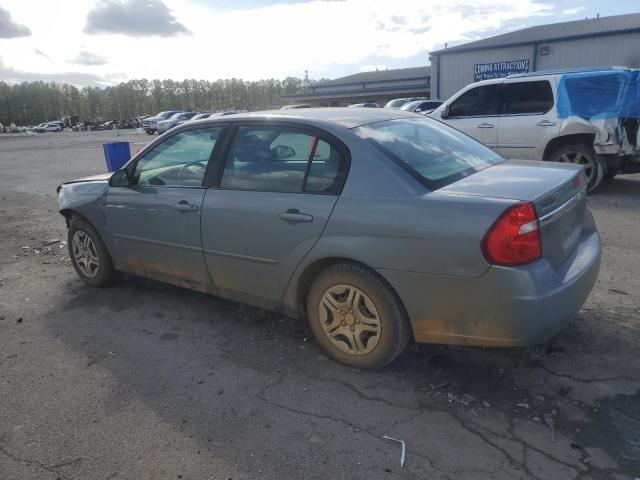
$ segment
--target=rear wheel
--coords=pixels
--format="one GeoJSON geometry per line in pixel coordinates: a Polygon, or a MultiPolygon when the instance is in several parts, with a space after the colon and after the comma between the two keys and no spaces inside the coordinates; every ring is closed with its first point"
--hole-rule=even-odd
{"type": "Polygon", "coordinates": [[[81,218],[73,218],[68,231],[68,246],[70,258],[73,266],[79,277],[87,284],[94,287],[101,287],[109,285],[115,282],[119,277],[119,272],[115,270],[110,256],[97,232],[89,222],[81,218]]]}
{"type": "Polygon", "coordinates": [[[577,143],[563,146],[552,152],[548,160],[550,161],[566,163],[572,163],[584,166],[587,184],[588,191],[592,191],[603,181],[605,169],[600,159],[598,159],[592,146],[577,143]]]}
{"type": "Polygon", "coordinates": [[[369,270],[359,265],[345,263],[335,265],[322,272],[312,284],[307,297],[307,310],[310,327],[317,341],[333,359],[346,365],[364,368],[379,368],[388,364],[404,351],[410,339],[411,334],[410,327],[399,301],[394,293],[379,277],[369,270]]]}

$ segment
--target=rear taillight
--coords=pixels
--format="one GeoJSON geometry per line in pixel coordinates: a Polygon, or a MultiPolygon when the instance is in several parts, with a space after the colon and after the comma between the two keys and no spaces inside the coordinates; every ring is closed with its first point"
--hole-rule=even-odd
{"type": "Polygon", "coordinates": [[[522,265],[541,258],[541,244],[538,219],[535,207],[531,202],[522,202],[509,207],[490,228],[485,235],[482,242],[482,250],[485,257],[491,264],[510,265],[522,265]]]}

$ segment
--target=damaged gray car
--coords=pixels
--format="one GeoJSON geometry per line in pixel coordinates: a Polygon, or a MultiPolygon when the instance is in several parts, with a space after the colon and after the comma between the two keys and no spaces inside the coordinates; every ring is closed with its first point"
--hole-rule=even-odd
{"type": "Polygon", "coordinates": [[[295,318],[307,318],[315,338],[334,360],[357,367],[380,367],[394,360],[411,341],[465,345],[516,346],[542,342],[570,322],[591,291],[599,272],[600,238],[586,203],[586,181],[583,166],[507,160],[474,140],[440,122],[413,113],[386,109],[324,108],[235,115],[186,123],[157,138],[117,172],[65,183],[58,188],[59,211],[67,220],[70,257],[78,276],[91,287],[111,284],[126,272],[269,309],[295,318]]]}
{"type": "Polygon", "coordinates": [[[584,165],[589,192],[593,190],[605,179],[611,178],[620,173],[640,173],[640,71],[625,68],[610,67],[606,68],[588,68],[573,70],[535,72],[476,82],[460,90],[430,115],[469,135],[509,159],[540,160],[584,165]]]}

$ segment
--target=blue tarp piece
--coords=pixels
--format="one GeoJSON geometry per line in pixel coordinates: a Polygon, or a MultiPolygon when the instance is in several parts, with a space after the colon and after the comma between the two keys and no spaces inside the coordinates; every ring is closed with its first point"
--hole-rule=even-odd
{"type": "Polygon", "coordinates": [[[640,72],[629,70],[614,70],[612,71],[567,74],[562,76],[558,85],[557,101],[557,112],[559,118],[566,118],[570,116],[577,116],[588,120],[595,119],[620,118],[640,118],[640,72]]]}

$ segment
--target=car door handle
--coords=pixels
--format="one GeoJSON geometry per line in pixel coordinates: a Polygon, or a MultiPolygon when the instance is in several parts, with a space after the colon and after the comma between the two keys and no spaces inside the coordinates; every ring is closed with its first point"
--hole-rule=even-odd
{"type": "Polygon", "coordinates": [[[198,206],[193,204],[191,204],[186,201],[183,200],[178,203],[174,204],[174,208],[179,211],[182,212],[194,212],[198,210],[198,206]]]}
{"type": "Polygon", "coordinates": [[[302,213],[297,209],[290,209],[285,212],[279,214],[280,219],[287,222],[297,223],[302,222],[310,222],[313,220],[313,216],[308,214],[302,213]]]}
{"type": "Polygon", "coordinates": [[[478,123],[477,128],[494,128],[494,124],[484,122],[484,123],[479,124],[478,123]]]}
{"type": "Polygon", "coordinates": [[[556,124],[556,122],[546,120],[542,120],[535,125],[540,126],[555,126],[556,124]]]}

